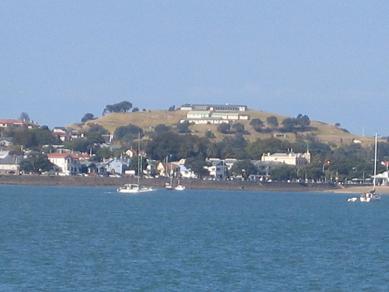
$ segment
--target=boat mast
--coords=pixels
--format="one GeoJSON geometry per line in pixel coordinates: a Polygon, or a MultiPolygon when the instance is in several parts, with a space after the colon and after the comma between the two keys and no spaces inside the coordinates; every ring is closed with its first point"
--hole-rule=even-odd
{"type": "Polygon", "coordinates": [[[140,170],[141,166],[140,153],[140,131],[138,134],[138,162],[137,160],[138,164],[137,162],[138,166],[137,164],[138,172],[138,176],[137,180],[138,186],[140,182],[140,170]]]}
{"type": "Polygon", "coordinates": [[[373,185],[374,190],[376,186],[376,180],[377,164],[377,132],[375,135],[375,144],[374,153],[375,151],[374,160],[374,168],[373,185]]]}

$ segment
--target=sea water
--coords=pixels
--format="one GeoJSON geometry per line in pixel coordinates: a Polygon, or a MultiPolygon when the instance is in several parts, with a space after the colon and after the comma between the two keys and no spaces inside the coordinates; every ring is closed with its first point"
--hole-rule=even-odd
{"type": "Polygon", "coordinates": [[[0,291],[242,291],[371,290],[389,290],[389,197],[384,197],[381,201],[368,204],[346,202],[347,196],[321,193],[285,193],[201,190],[190,190],[179,192],[161,190],[137,195],[117,194],[113,188],[43,187],[24,186],[0,186],[0,291]]]}

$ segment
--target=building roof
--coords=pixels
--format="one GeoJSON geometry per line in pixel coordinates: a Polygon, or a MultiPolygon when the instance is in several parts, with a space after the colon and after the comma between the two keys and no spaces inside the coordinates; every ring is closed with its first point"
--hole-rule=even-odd
{"type": "Polygon", "coordinates": [[[73,155],[70,154],[72,153],[50,153],[47,155],[49,159],[51,158],[55,159],[56,158],[65,158],[73,155]]]}
{"type": "Polygon", "coordinates": [[[26,123],[21,120],[15,119],[0,119],[0,124],[15,125],[25,125],[26,123]]]}
{"type": "Polygon", "coordinates": [[[9,151],[1,151],[0,154],[0,164],[19,164],[22,159],[22,157],[17,155],[11,154],[9,154],[9,151]]]}

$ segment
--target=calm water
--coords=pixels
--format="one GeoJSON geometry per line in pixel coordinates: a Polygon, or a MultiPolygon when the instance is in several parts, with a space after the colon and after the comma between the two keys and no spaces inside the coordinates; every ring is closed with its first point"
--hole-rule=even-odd
{"type": "Polygon", "coordinates": [[[320,194],[235,192],[219,191],[194,191],[176,192],[160,191],[134,196],[116,194],[111,188],[83,188],[0,186],[0,291],[127,291],[132,290],[155,291],[219,291],[368,290],[389,290],[389,196],[377,203],[367,204],[348,204],[343,195],[320,194]]]}

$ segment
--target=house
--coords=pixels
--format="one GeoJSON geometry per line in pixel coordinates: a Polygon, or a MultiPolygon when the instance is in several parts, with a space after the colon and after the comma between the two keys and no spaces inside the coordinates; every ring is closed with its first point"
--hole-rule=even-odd
{"type": "Polygon", "coordinates": [[[63,142],[68,141],[70,139],[70,135],[66,129],[67,128],[61,127],[54,127],[52,130],[53,135],[57,137],[57,138],[63,142]]]}
{"type": "Polygon", "coordinates": [[[129,169],[131,161],[130,159],[120,158],[113,158],[115,159],[111,159],[104,162],[105,168],[107,173],[113,174],[117,174],[121,175],[124,174],[127,169],[129,169]]]}
{"type": "Polygon", "coordinates": [[[58,167],[59,171],[59,175],[67,176],[72,175],[76,175],[80,173],[81,169],[80,161],[79,160],[76,155],[74,155],[71,153],[49,153],[48,156],[49,161],[58,167]]]}
{"type": "Polygon", "coordinates": [[[306,153],[296,153],[292,152],[286,153],[276,153],[272,154],[268,153],[262,155],[261,160],[263,162],[271,164],[283,164],[295,166],[300,166],[308,164],[310,164],[311,159],[311,155],[308,149],[306,153]]]}
{"type": "MultiPolygon", "coordinates": [[[[128,149],[125,153],[128,157],[132,158],[136,156],[138,156],[138,150],[136,150],[132,148],[128,149]]],[[[140,156],[142,157],[146,157],[147,155],[147,154],[144,150],[140,150],[139,153],[140,156]]]]}
{"type": "Polygon", "coordinates": [[[17,127],[27,127],[27,125],[24,121],[16,119],[0,119],[0,128],[17,127]]]}
{"type": "Polygon", "coordinates": [[[173,175],[173,176],[180,172],[180,167],[178,163],[172,162],[168,163],[164,162],[158,162],[156,168],[157,172],[159,176],[165,176],[167,177],[173,175]]]}
{"type": "Polygon", "coordinates": [[[374,177],[376,179],[379,184],[387,186],[388,184],[389,186],[389,171],[385,171],[382,173],[380,173],[375,176],[375,177],[373,175],[373,179],[374,177]]]}
{"type": "Polygon", "coordinates": [[[11,155],[9,151],[0,151],[0,174],[12,174],[16,175],[20,174],[20,163],[22,159],[22,156],[20,156],[12,154],[11,155]]]}
{"type": "Polygon", "coordinates": [[[208,158],[207,157],[206,162],[210,164],[210,166],[205,166],[205,167],[208,171],[210,176],[216,179],[216,180],[225,179],[227,172],[231,170],[232,166],[237,162],[237,159],[229,158],[222,160],[224,159],[216,158],[208,158]]]}

